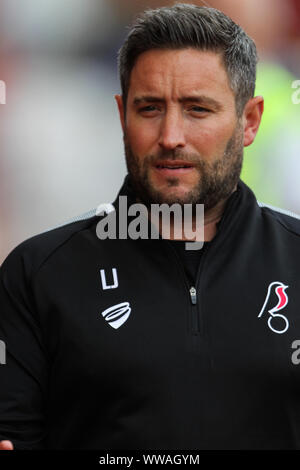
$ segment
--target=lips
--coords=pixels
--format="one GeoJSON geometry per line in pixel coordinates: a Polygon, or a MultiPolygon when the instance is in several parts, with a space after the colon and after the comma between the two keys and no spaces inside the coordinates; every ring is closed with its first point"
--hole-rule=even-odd
{"type": "Polygon", "coordinates": [[[188,177],[195,172],[195,166],[191,163],[186,161],[174,160],[169,161],[165,160],[166,161],[158,161],[154,166],[154,173],[159,180],[165,182],[169,178],[184,178],[188,177]]]}
{"type": "Polygon", "coordinates": [[[191,168],[191,166],[187,165],[172,166],[162,165],[157,165],[156,168],[161,169],[176,169],[187,168],[191,168]]]}
{"type": "Polygon", "coordinates": [[[195,166],[193,164],[185,161],[173,160],[171,161],[166,161],[158,162],[155,166],[157,169],[162,170],[166,169],[170,170],[187,169],[192,168],[195,166]]]}

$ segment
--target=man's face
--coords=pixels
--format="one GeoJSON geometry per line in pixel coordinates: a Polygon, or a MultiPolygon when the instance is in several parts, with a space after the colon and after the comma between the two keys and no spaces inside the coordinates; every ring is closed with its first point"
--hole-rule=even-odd
{"type": "MultiPolygon", "coordinates": [[[[230,87],[227,75],[221,60],[221,55],[210,51],[201,51],[193,49],[181,50],[150,50],[139,56],[131,74],[126,110],[126,117],[123,121],[124,141],[127,167],[138,198],[146,204],[160,203],[204,203],[206,211],[231,194],[235,187],[240,174],[243,156],[244,136],[242,122],[237,119],[234,94],[230,87]]],[[[122,113],[122,104],[119,96],[119,108],[122,113]]]]}

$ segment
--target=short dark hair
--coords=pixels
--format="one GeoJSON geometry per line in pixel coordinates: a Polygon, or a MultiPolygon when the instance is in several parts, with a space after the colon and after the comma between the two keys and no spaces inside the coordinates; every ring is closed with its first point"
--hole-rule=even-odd
{"type": "Polygon", "coordinates": [[[128,35],[118,53],[118,64],[124,108],[126,108],[131,72],[139,55],[151,49],[183,49],[191,47],[196,49],[213,51],[222,54],[223,61],[229,80],[230,85],[235,95],[236,108],[238,116],[242,114],[244,107],[248,100],[254,96],[256,76],[257,54],[255,43],[238,24],[219,10],[209,7],[178,3],[173,6],[154,9],[148,9],[138,16],[130,28],[128,35]]]}

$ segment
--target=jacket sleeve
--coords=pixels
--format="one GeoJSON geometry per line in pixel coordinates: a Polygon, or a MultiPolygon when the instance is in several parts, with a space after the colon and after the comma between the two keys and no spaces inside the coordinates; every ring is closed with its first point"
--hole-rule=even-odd
{"type": "Polygon", "coordinates": [[[34,305],[34,299],[32,295],[29,278],[23,253],[18,246],[8,257],[0,268],[0,335],[1,345],[0,382],[0,440],[7,439],[12,441],[15,449],[45,449],[45,431],[47,387],[49,361],[43,345],[42,333],[34,305]]]}

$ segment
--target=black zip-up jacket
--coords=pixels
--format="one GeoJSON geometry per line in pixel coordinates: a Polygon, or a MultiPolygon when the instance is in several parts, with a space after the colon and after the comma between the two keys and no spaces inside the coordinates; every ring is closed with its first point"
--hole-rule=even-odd
{"type": "MultiPolygon", "coordinates": [[[[180,259],[169,240],[98,239],[95,229],[101,217],[90,213],[84,218],[33,237],[16,247],[3,263],[0,273],[0,339],[6,343],[6,364],[0,364],[0,439],[11,439],[16,449],[236,449],[300,449],[300,366],[293,343],[300,338],[300,279],[299,272],[300,250],[300,219],[259,204],[251,190],[240,180],[237,190],[229,198],[215,237],[202,254],[197,276],[191,287],[180,259]]],[[[132,198],[127,177],[119,194],[132,198]]],[[[118,197],[113,204],[118,215],[118,197]]]]}

